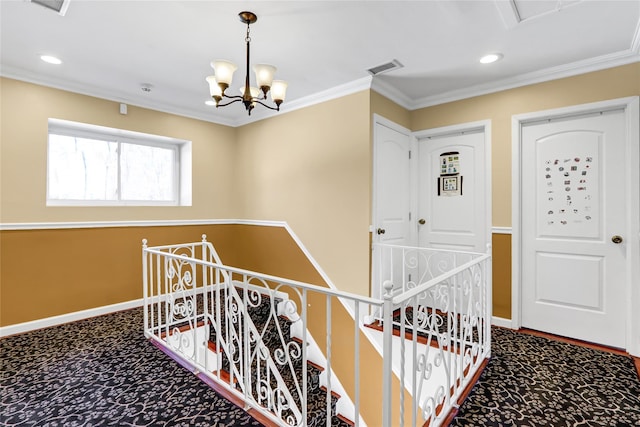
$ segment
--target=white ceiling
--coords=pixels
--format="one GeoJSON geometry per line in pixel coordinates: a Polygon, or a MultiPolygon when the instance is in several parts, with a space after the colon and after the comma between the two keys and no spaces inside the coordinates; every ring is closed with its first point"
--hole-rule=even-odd
{"type": "MultiPolygon", "coordinates": [[[[251,28],[251,64],[266,62],[278,66],[277,77],[290,83],[282,112],[371,87],[409,109],[413,109],[535,82],[640,61],[640,0],[545,0],[335,1],[108,1],[70,0],[65,16],[25,0],[0,0],[1,75],[131,104],[235,126],[251,121],[242,104],[217,109],[203,104],[209,97],[205,76],[212,74],[211,59],[228,59],[239,65],[233,86],[243,85],[245,61],[245,28],[236,15],[246,9],[258,14],[258,20],[251,28]],[[371,79],[368,69],[397,58],[405,67],[371,79]],[[490,65],[479,64],[480,55],[500,51],[505,59],[490,65]],[[39,60],[41,54],[58,55],[64,64],[53,66],[39,60]],[[152,84],[151,93],[140,90],[144,83],[152,84]]],[[[267,117],[269,112],[257,105],[251,120],[267,117]]]]}

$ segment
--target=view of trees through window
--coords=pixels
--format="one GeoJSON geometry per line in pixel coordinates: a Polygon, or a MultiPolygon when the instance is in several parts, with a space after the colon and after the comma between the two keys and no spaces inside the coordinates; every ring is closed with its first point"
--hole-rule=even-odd
{"type": "Polygon", "coordinates": [[[118,138],[90,138],[50,132],[48,152],[48,201],[53,203],[57,201],[102,202],[109,204],[162,203],[177,204],[178,195],[177,168],[179,152],[178,146],[118,141],[118,138]]]}

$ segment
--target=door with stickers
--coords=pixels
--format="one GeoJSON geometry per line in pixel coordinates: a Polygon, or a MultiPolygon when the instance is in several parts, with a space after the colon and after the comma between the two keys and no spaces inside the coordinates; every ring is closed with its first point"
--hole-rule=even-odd
{"type": "Polygon", "coordinates": [[[628,202],[625,197],[627,183],[624,153],[626,144],[624,111],[618,110],[574,118],[561,118],[522,125],[522,183],[521,187],[522,207],[522,255],[521,326],[615,347],[625,347],[625,288],[627,280],[627,259],[624,236],[627,225],[628,202]]]}

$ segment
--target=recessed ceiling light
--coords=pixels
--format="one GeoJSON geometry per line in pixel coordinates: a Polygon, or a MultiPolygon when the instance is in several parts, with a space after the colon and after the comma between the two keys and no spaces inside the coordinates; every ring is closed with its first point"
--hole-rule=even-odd
{"type": "Polygon", "coordinates": [[[206,102],[205,100],[205,104],[209,106],[215,106],[215,101],[211,100],[207,100],[206,102]]]}
{"type": "Polygon", "coordinates": [[[491,53],[493,54],[488,54],[484,56],[479,61],[483,64],[488,64],[501,60],[504,56],[500,53],[491,53]]]}
{"type": "Polygon", "coordinates": [[[47,55],[41,55],[40,58],[41,60],[50,64],[58,65],[62,64],[62,61],[58,58],[53,56],[47,55]]]}
{"type": "Polygon", "coordinates": [[[489,64],[498,61],[504,57],[501,53],[492,53],[484,56],[479,61],[483,64],[489,64]]]}

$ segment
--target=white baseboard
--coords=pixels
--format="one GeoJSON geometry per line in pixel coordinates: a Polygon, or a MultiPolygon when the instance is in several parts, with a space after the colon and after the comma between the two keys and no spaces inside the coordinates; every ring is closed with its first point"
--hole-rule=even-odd
{"type": "MultiPolygon", "coordinates": [[[[10,336],[49,327],[86,319],[106,314],[143,306],[145,300],[141,299],[88,309],[45,318],[17,324],[0,327],[0,337],[10,336]]],[[[288,298],[287,294],[282,292],[275,292],[275,296],[284,299],[288,298]]],[[[165,297],[151,297],[151,303],[157,303],[160,298],[161,302],[165,297]]],[[[264,292],[264,289],[253,285],[248,285],[249,289],[252,289],[264,292]]],[[[206,290],[211,290],[212,285],[208,285],[206,290]]],[[[236,285],[242,286],[242,282],[236,282],[236,285]]],[[[144,327],[141,323],[140,327],[142,332],[144,327]]],[[[200,289],[196,292],[202,293],[203,289],[200,289]]]]}
{"type": "Polygon", "coordinates": [[[514,329],[513,327],[512,320],[499,317],[493,316],[491,320],[492,324],[493,325],[501,327],[510,329],[514,329]]]}
{"type": "MultiPolygon", "coordinates": [[[[4,337],[62,324],[76,321],[133,308],[143,306],[143,299],[139,299],[126,302],[119,303],[65,314],[31,321],[2,327],[0,327],[0,337],[4,337]]],[[[142,332],[143,325],[140,325],[142,332]]]]}

